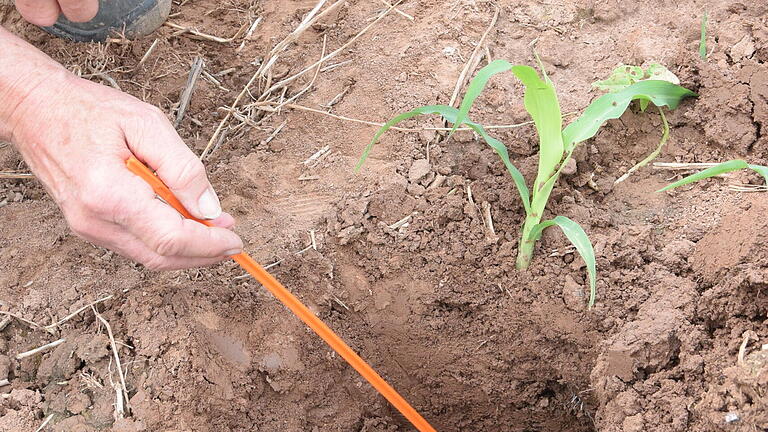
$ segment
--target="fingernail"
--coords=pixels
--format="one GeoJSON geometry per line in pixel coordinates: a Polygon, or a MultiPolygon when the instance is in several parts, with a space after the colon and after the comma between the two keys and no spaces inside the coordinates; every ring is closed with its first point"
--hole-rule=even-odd
{"type": "Polygon", "coordinates": [[[221,215],[222,211],[218,197],[212,189],[208,188],[200,197],[198,203],[198,207],[201,214],[205,219],[216,219],[221,215]]]}
{"type": "Polygon", "coordinates": [[[225,253],[226,256],[231,256],[236,255],[241,253],[243,251],[240,249],[233,249],[226,252],[225,253]]]}

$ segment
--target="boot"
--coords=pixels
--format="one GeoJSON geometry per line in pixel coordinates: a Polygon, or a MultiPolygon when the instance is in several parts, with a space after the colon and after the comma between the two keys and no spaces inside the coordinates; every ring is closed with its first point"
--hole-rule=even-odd
{"type": "Polygon", "coordinates": [[[162,25],[170,14],[171,0],[99,0],[99,11],[91,21],[83,23],[71,22],[62,14],[54,25],[42,28],[55,36],[80,42],[104,41],[111,35],[122,34],[131,39],[142,37],[150,34],[162,25]]]}

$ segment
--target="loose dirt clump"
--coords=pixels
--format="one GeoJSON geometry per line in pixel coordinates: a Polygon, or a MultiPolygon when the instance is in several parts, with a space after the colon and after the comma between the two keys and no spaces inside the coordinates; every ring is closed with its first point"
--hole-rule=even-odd
{"type": "MultiPolygon", "coordinates": [[[[681,162],[718,162],[738,157],[760,165],[768,162],[767,6],[759,2],[689,1],[631,4],[614,1],[540,2],[428,1],[406,1],[319,70],[317,81],[309,73],[287,87],[284,100],[309,87],[293,106],[270,112],[247,107],[265,89],[264,81],[253,87],[205,162],[225,208],[234,214],[247,249],[398,389],[439,431],[754,431],[768,428],[766,395],[768,331],[766,201],[763,194],[730,192],[727,182],[761,184],[762,179],[746,171],[662,193],[655,192],[682,173],[643,168],[618,185],[613,182],[657,146],[661,127],[651,115],[629,111],[579,148],[549,203],[552,214],[563,214],[582,224],[595,246],[598,272],[597,305],[588,311],[585,264],[557,231],[546,231],[529,270],[519,273],[514,267],[523,208],[514,186],[494,152],[466,131],[447,139],[438,119],[405,125],[418,131],[386,134],[359,175],[352,168],[377,127],[353,120],[376,122],[419,105],[448,102],[461,72],[498,9],[499,16],[480,50],[479,66],[492,57],[533,65],[530,44],[534,41],[566,112],[583,110],[594,96],[589,85],[619,64],[663,63],[700,95],[669,114],[672,135],[659,160],[681,162]],[[709,13],[708,59],[698,58],[700,17],[709,13]]],[[[232,262],[202,269],[156,274],[72,236],[56,207],[35,180],[2,179],[0,189],[0,309],[17,315],[0,330],[0,381],[0,431],[34,430],[50,417],[48,431],[410,431],[412,427],[331,350],[232,262]],[[112,345],[90,305],[110,324],[127,383],[124,419],[115,410],[119,385],[112,345]],[[15,355],[63,338],[67,341],[41,354],[16,361],[15,355]]],[[[12,8],[0,5],[0,21],[84,78],[111,84],[174,115],[193,60],[201,56],[206,64],[178,132],[199,155],[235,99],[273,47],[297,27],[316,2],[200,1],[173,5],[173,23],[225,38],[260,16],[263,21],[241,49],[242,37],[226,44],[197,39],[166,26],[145,40],[76,45],[55,39],[21,21],[12,8]],[[157,44],[147,61],[139,63],[155,40],[157,44]]],[[[347,42],[385,10],[380,2],[349,0],[306,31],[277,58],[271,83],[291,76],[347,42]]],[[[496,78],[473,110],[472,119],[489,126],[527,122],[519,85],[510,78],[496,78]]],[[[528,180],[535,175],[537,142],[531,126],[492,129],[528,180]]],[[[0,170],[27,171],[12,147],[0,144],[0,170]]]]}

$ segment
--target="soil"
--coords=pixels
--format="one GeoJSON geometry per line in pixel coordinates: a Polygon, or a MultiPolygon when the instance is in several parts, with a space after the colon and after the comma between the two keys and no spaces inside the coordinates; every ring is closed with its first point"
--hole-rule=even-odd
{"type": "MultiPolygon", "coordinates": [[[[756,174],[737,173],[663,193],[654,192],[680,173],[644,168],[616,186],[612,182],[658,145],[660,121],[653,113],[628,112],[577,149],[575,173],[560,178],[548,210],[580,222],[595,244],[599,281],[596,307],[587,310],[584,264],[557,230],[546,231],[528,271],[513,268],[523,210],[513,184],[493,151],[465,131],[449,139],[434,131],[387,133],[359,175],[352,169],[376,127],[288,107],[278,113],[258,113],[229,134],[206,160],[210,176],[254,258],[271,267],[275,275],[396,387],[439,431],[755,431],[768,429],[768,271],[768,201],[763,193],[733,193],[727,182],[761,183],[756,174]],[[485,229],[484,207],[490,207],[496,236],[485,229]],[[325,145],[331,151],[316,162],[303,163],[325,145]]],[[[111,326],[126,375],[130,415],[115,419],[115,365],[106,330],[89,307],[48,333],[15,318],[0,333],[0,375],[12,384],[0,388],[0,431],[34,430],[52,414],[47,431],[409,431],[413,429],[373,389],[288,311],[230,261],[208,268],[166,273],[154,273],[72,235],[56,207],[35,180],[0,180],[0,309],[46,326],[107,295],[96,309],[111,326]],[[63,337],[67,341],[46,353],[17,361],[15,355],[63,337]]],[[[392,12],[332,60],[297,104],[325,111],[333,99],[332,113],[376,123],[415,106],[448,102],[459,75],[498,8],[500,16],[484,42],[491,57],[533,65],[530,46],[534,40],[566,112],[582,110],[595,96],[589,85],[620,63],[664,63],[699,95],[668,115],[673,129],[660,161],[713,162],[738,158],[768,164],[768,3],[721,1],[632,2],[608,1],[547,2],[406,0],[399,8],[415,20],[392,12]],[[702,12],[709,12],[708,59],[697,56],[702,12]]],[[[200,55],[220,85],[201,77],[179,132],[194,151],[201,152],[229,106],[274,45],[296,28],[315,1],[200,0],[173,5],[173,22],[226,38],[258,16],[263,21],[240,51],[241,37],[227,44],[194,39],[165,26],[143,40],[73,45],[23,23],[10,6],[0,6],[0,21],[75,72],[95,81],[114,84],[174,116],[193,59],[200,55]],[[159,43],[143,65],[138,63],[156,39],[159,43]]],[[[275,63],[273,83],[305,67],[346,42],[383,10],[381,1],[349,0],[292,43],[275,63]]],[[[511,76],[495,77],[472,112],[473,120],[489,125],[526,122],[520,87],[511,76]]],[[[528,126],[492,132],[507,145],[514,162],[531,182],[536,167],[536,131],[528,126]]],[[[1,170],[26,169],[13,147],[0,148],[1,170]]],[[[285,97],[296,94],[310,82],[311,75],[290,84],[285,97]]],[[[413,127],[442,125],[431,118],[410,122],[413,127]]]]}

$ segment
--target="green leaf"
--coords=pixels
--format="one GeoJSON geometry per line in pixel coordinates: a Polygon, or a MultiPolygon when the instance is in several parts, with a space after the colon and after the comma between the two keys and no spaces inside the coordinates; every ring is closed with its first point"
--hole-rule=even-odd
{"type": "Polygon", "coordinates": [[[585,262],[587,268],[590,285],[590,291],[589,308],[593,307],[596,296],[596,260],[593,247],[587,235],[580,225],[568,218],[563,216],[558,216],[552,219],[542,222],[536,225],[529,234],[529,238],[538,239],[545,228],[555,225],[559,226],[570,242],[575,246],[577,251],[585,262]]]}
{"type": "Polygon", "coordinates": [[[659,190],[658,192],[666,191],[677,187],[695,182],[700,180],[735,171],[747,168],[751,169],[763,176],[763,177],[768,185],[768,167],[748,164],[746,161],[737,159],[725,162],[686,177],[659,190]]]}
{"type": "Polygon", "coordinates": [[[644,78],[644,73],[641,67],[629,65],[620,65],[612,71],[611,75],[605,80],[593,82],[592,86],[600,90],[613,93],[619,91],[644,78]]]}
{"type": "Polygon", "coordinates": [[[486,141],[486,143],[496,151],[513,179],[521,197],[526,214],[530,213],[531,209],[530,198],[530,194],[523,176],[521,172],[511,163],[507,149],[500,141],[490,136],[480,125],[470,122],[464,122],[486,141]]]}
{"type": "Polygon", "coordinates": [[[458,112],[457,121],[454,125],[450,133],[451,135],[459,125],[463,123],[467,116],[474,102],[484,89],[489,79],[494,75],[511,69],[512,65],[508,62],[504,60],[495,60],[484,67],[480,69],[476,75],[471,81],[463,98],[458,112]]]}
{"type": "Polygon", "coordinates": [[[748,167],[762,176],[766,182],[767,187],[768,185],[768,167],[764,166],[750,164],[748,167]]]}
{"type": "Polygon", "coordinates": [[[611,93],[616,93],[637,82],[648,80],[660,80],[667,81],[673,84],[680,84],[679,78],[663,65],[656,63],[651,63],[644,71],[640,66],[625,65],[621,65],[614,69],[608,79],[594,82],[592,87],[611,93]]]}
{"type": "Polygon", "coordinates": [[[632,100],[648,101],[659,107],[664,106],[674,110],[685,97],[697,97],[697,94],[685,88],[666,81],[654,80],[647,80],[638,82],[616,93],[611,93],[600,96],[591,103],[580,116],[566,127],[563,131],[563,140],[567,152],[577,144],[594,136],[602,124],[611,119],[619,118],[625,111],[632,100]]]}
{"type": "Polygon", "coordinates": [[[651,63],[645,71],[645,76],[643,80],[658,80],[667,81],[673,84],[679,85],[680,81],[678,77],[666,67],[660,64],[656,63],[651,63]]]}
{"type": "MultiPolygon", "coordinates": [[[[356,166],[357,172],[361,168],[377,141],[387,130],[401,122],[416,116],[430,114],[439,114],[447,121],[456,125],[459,114],[459,110],[455,108],[444,105],[433,105],[420,107],[408,112],[398,115],[386,123],[377,131],[372,140],[367,146],[356,166]]],[[[510,174],[517,188],[524,206],[526,213],[530,212],[530,194],[522,174],[511,162],[507,149],[502,142],[490,136],[481,125],[473,122],[465,117],[463,124],[470,128],[484,139],[488,145],[496,151],[510,174]]]]}
{"type": "MultiPolygon", "coordinates": [[[[542,80],[533,67],[521,65],[514,66],[503,60],[496,60],[480,69],[469,85],[461,104],[451,133],[462,124],[466,123],[467,116],[474,102],[483,90],[491,77],[501,72],[511,70],[518,79],[525,85],[524,106],[533,119],[539,136],[540,146],[540,156],[536,187],[540,179],[547,179],[553,174],[557,166],[561,162],[564,151],[561,132],[562,126],[562,117],[554,86],[547,80],[542,80]]],[[[494,146],[490,141],[489,145],[494,146]]]]}
{"type": "Polygon", "coordinates": [[[564,152],[562,129],[562,115],[553,83],[541,79],[535,69],[529,66],[518,65],[511,68],[512,72],[525,85],[524,105],[534,122],[539,138],[539,163],[537,176],[534,185],[534,196],[540,184],[550,178],[562,160],[564,152]]]}
{"type": "Polygon", "coordinates": [[[362,166],[367,159],[375,144],[382,135],[392,127],[405,120],[421,115],[426,114],[439,113],[440,109],[447,106],[436,105],[434,106],[426,106],[420,107],[408,112],[400,114],[391,119],[382,126],[375,134],[371,141],[364,150],[362,155],[355,168],[355,171],[359,171],[362,166]]]}
{"type": "Polygon", "coordinates": [[[702,17],[699,48],[699,52],[701,59],[706,60],[707,56],[707,48],[706,39],[707,31],[708,15],[706,11],[702,17]]]}

